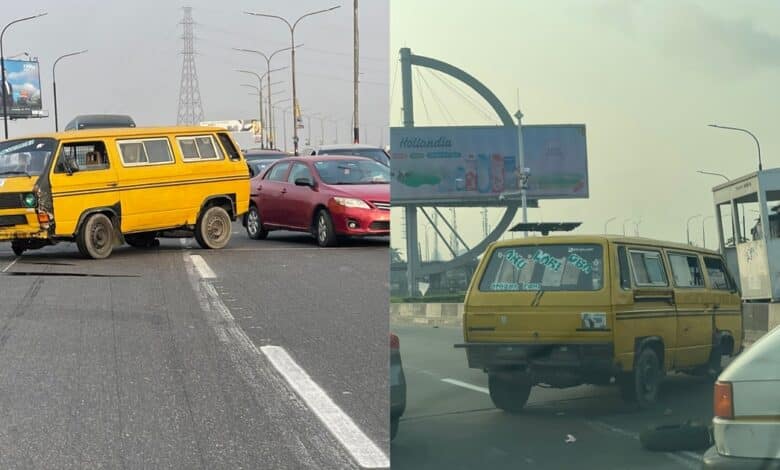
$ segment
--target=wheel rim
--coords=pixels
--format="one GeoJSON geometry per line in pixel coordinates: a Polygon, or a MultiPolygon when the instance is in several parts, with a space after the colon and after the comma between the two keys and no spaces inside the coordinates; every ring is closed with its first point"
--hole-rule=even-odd
{"type": "Polygon", "coordinates": [[[250,234],[253,235],[257,234],[259,230],[259,217],[257,211],[252,208],[249,212],[247,219],[247,228],[250,234]]]}
{"type": "Polygon", "coordinates": [[[657,376],[654,365],[651,360],[646,360],[640,371],[641,375],[641,392],[646,399],[654,396],[657,386],[656,380],[657,376]]]}
{"type": "Polygon", "coordinates": [[[318,237],[321,242],[325,242],[327,238],[327,226],[326,221],[324,215],[320,215],[319,219],[318,220],[318,237]]]}
{"type": "Polygon", "coordinates": [[[110,242],[110,234],[106,226],[102,223],[99,222],[94,224],[91,230],[90,236],[90,240],[92,245],[95,250],[99,252],[103,252],[109,246],[110,242]]]}
{"type": "Polygon", "coordinates": [[[224,218],[218,215],[214,215],[210,217],[206,226],[206,232],[205,234],[208,239],[214,241],[220,241],[224,237],[226,233],[229,233],[229,227],[226,227],[224,218]]]}

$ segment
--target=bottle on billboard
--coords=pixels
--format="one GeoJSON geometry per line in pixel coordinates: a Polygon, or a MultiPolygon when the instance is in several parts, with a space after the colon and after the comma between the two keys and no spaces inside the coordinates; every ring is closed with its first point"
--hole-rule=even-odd
{"type": "Polygon", "coordinates": [[[465,176],[466,174],[464,166],[459,166],[456,172],[455,187],[456,191],[465,191],[465,176]]]}
{"type": "Polygon", "coordinates": [[[465,191],[477,191],[477,162],[475,156],[472,154],[467,157],[465,161],[465,191]]]}
{"type": "Polygon", "coordinates": [[[504,186],[505,190],[514,190],[518,189],[518,184],[516,170],[516,161],[515,156],[504,156],[504,186]]]}
{"type": "Polygon", "coordinates": [[[478,158],[477,175],[478,189],[480,193],[487,193],[491,190],[490,173],[490,160],[488,155],[483,154],[479,154],[478,158]]]}
{"type": "Polygon", "coordinates": [[[491,158],[491,182],[492,192],[497,193],[501,193],[504,189],[504,179],[503,175],[504,165],[504,160],[502,155],[498,154],[493,154],[491,158]]]}

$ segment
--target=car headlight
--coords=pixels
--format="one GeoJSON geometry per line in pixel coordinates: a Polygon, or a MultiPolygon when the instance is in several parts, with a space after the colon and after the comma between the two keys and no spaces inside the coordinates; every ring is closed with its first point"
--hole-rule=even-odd
{"type": "Polygon", "coordinates": [[[36,195],[32,193],[28,193],[23,196],[23,201],[26,207],[30,208],[34,208],[36,206],[37,200],[36,195]]]}
{"type": "Polygon", "coordinates": [[[359,199],[352,198],[334,197],[333,201],[337,204],[345,207],[354,208],[370,209],[370,206],[365,202],[359,199]]]}

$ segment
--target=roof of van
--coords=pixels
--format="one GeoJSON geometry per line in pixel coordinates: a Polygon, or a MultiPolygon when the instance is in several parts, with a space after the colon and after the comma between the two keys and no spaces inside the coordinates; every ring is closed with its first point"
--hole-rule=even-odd
{"type": "Polygon", "coordinates": [[[579,235],[530,236],[526,238],[511,239],[500,241],[495,243],[496,246],[512,246],[524,244],[545,243],[580,243],[598,241],[608,241],[614,243],[623,243],[636,245],[655,246],[659,246],[667,248],[697,252],[701,253],[719,255],[717,251],[687,244],[653,239],[641,237],[633,237],[617,235],[604,235],[600,234],[594,235],[579,234],[579,235]]]}
{"type": "Polygon", "coordinates": [[[199,134],[214,132],[226,132],[225,128],[204,126],[172,126],[168,127],[150,127],[122,128],[104,128],[64,131],[56,133],[51,133],[14,137],[14,140],[20,139],[33,138],[77,139],[81,140],[93,138],[116,137],[138,137],[167,134],[199,134]]]}

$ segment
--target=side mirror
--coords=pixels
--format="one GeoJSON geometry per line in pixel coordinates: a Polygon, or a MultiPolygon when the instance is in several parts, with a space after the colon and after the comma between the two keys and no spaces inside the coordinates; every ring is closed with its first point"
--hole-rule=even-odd
{"type": "Polygon", "coordinates": [[[314,183],[308,178],[302,177],[304,178],[299,178],[295,179],[295,185],[298,186],[307,186],[312,188],[314,187],[314,183]]]}
{"type": "Polygon", "coordinates": [[[62,162],[62,167],[66,174],[70,176],[74,173],[79,171],[79,167],[77,162],[75,156],[71,155],[64,155],[62,162]]]}

